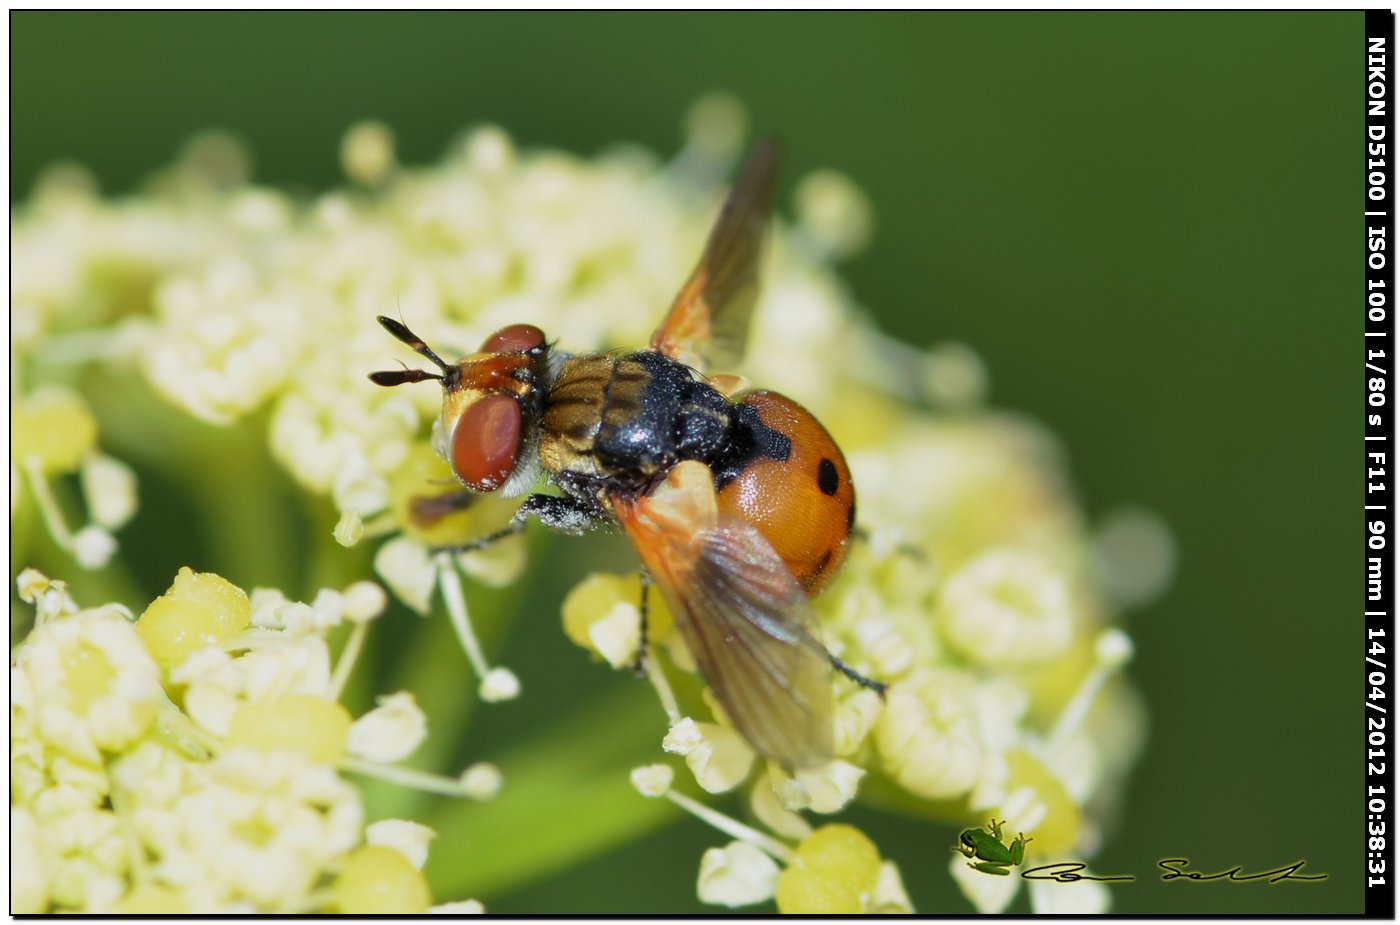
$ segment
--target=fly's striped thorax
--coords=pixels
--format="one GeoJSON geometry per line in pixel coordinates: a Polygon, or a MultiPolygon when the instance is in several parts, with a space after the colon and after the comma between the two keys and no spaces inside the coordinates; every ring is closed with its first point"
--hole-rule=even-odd
{"type": "Polygon", "coordinates": [[[613,480],[622,489],[639,490],[684,458],[709,462],[723,447],[733,421],[733,410],[723,396],[687,367],[656,352],[644,351],[625,355],[595,354],[570,358],[562,365],[545,402],[539,454],[543,467],[566,487],[570,479],[613,480]]]}
{"type": "Polygon", "coordinates": [[[571,357],[560,368],[544,404],[539,454],[543,468],[552,476],[569,474],[593,478],[606,477],[593,455],[593,447],[600,431],[610,396],[618,357],[610,354],[593,354],[571,357]]]}

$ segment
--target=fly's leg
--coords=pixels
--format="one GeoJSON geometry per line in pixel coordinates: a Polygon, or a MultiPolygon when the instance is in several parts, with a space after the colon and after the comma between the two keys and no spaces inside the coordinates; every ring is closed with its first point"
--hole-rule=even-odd
{"type": "Polygon", "coordinates": [[[828,652],[827,657],[832,666],[859,686],[875,691],[883,699],[888,685],[883,682],[878,682],[863,675],[855,669],[834,655],[828,652]]]}
{"type": "MultiPolygon", "coordinates": [[[[883,699],[887,688],[887,683],[876,681],[865,676],[839,658],[826,651],[827,658],[833,667],[859,686],[874,691],[883,699]]],[[[911,545],[902,543],[895,547],[895,551],[919,561],[924,561],[924,554],[922,550],[911,545]]],[[[852,531],[852,536],[866,543],[871,542],[871,533],[863,527],[855,527],[852,531]]]]}
{"type": "Polygon", "coordinates": [[[434,553],[444,552],[456,554],[480,550],[507,537],[523,532],[529,518],[533,517],[546,527],[558,531],[573,534],[581,534],[600,518],[600,513],[595,506],[571,497],[537,494],[532,494],[526,498],[506,526],[495,532],[464,544],[452,546],[435,547],[430,551],[434,553]]]}
{"type": "Polygon", "coordinates": [[[652,585],[652,580],[648,572],[643,569],[640,574],[639,633],[639,642],[632,668],[634,675],[640,678],[646,676],[646,664],[648,640],[649,591],[652,585]]]}

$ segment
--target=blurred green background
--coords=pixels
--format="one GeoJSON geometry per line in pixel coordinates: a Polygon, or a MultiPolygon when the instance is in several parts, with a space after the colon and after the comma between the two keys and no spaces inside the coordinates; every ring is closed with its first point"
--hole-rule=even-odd
{"type": "MultiPolygon", "coordinates": [[[[841,169],[870,194],[878,221],[874,245],[844,268],[854,294],[887,331],[918,344],[958,338],[979,350],[991,371],[993,402],[1038,416],[1063,439],[1089,516],[1132,502],[1160,512],[1179,541],[1179,573],[1170,594],[1128,621],[1139,652],[1130,670],[1151,708],[1150,743],[1096,869],[1140,878],[1113,888],[1115,912],[1357,913],[1362,909],[1359,491],[1359,236],[1362,14],[1354,13],[682,14],[90,14],[11,13],[11,191],[20,201],[43,165],[64,157],[92,166],[106,192],[129,192],[197,129],[227,127],[251,143],[259,182],[317,191],[340,183],[336,146],[352,121],[374,116],[396,129],[402,161],[431,163],[463,126],[494,120],[525,146],[550,145],[588,154],[622,139],[673,152],[685,110],[702,92],[727,89],[748,104],[754,125],[787,141],[786,187],[817,166],[841,169]],[[1323,883],[1158,883],[1154,862],[1188,856],[1198,870],[1268,869],[1304,858],[1323,883]]],[[[500,760],[518,797],[507,805],[456,805],[445,814],[482,838],[473,849],[437,843],[432,876],[500,912],[709,911],[693,899],[697,858],[719,835],[589,770],[650,761],[660,720],[650,692],[589,662],[559,632],[556,611],[565,576],[533,589],[480,594],[487,647],[526,681],[521,701],[477,712],[467,743],[443,760],[500,760]],[[591,786],[599,808],[637,806],[644,837],[596,849],[581,865],[550,840],[591,786]],[[627,755],[603,755],[581,740],[577,768],[532,756],[530,742],[565,740],[591,710],[637,726],[627,755]],[[530,828],[544,876],[516,883],[492,856],[492,838],[530,828]],[[493,634],[489,614],[527,593],[536,619],[493,634]]],[[[857,808],[852,815],[899,864],[917,909],[968,912],[946,873],[953,832],[857,808]]],[[[444,630],[397,612],[375,638],[420,654],[411,683],[449,699],[472,682],[444,630]]],[[[137,536],[178,520],[180,489],[144,478],[137,536]]],[[[541,549],[536,575],[627,561],[602,545],[566,565],[556,546],[541,549]]],[[[154,596],[180,562],[137,563],[154,596]]],[[[387,658],[370,684],[394,680],[387,658]]]]}

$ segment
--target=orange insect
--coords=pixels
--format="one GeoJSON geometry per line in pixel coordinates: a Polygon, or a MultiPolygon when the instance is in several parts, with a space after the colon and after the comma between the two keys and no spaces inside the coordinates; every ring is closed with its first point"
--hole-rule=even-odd
{"type": "MultiPolygon", "coordinates": [[[[385,386],[436,379],[444,388],[441,449],[466,491],[428,503],[440,511],[467,505],[475,492],[511,497],[529,493],[542,469],[563,495],[529,494],[506,529],[453,550],[476,549],[522,529],[531,516],[554,529],[577,534],[601,522],[621,525],[668,603],[700,671],[732,722],[758,752],[789,768],[815,766],[832,758],[830,666],[882,694],[885,686],[865,678],[830,654],[816,638],[810,601],[840,569],[848,552],[855,512],[854,490],[844,456],[824,427],[800,405],[772,391],[745,392],[736,377],[707,378],[697,369],[734,362],[742,355],[756,294],[758,264],[778,161],[777,144],[765,140],[751,154],[713,229],[699,264],[643,352],[571,355],[552,349],[539,327],[510,324],[488,338],[479,351],[447,364],[403,324],[380,316],[385,329],[437,366],[441,373],[409,369],[372,373],[371,380],[385,386]]],[[[644,592],[640,661],[646,649],[644,592]]]]}

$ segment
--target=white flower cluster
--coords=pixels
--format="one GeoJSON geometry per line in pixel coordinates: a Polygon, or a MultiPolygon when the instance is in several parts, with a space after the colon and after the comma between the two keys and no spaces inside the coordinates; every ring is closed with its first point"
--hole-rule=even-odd
{"type": "MultiPolygon", "coordinates": [[[[387,603],[383,591],[367,582],[320,594],[311,605],[288,601],[277,592],[256,589],[251,599],[218,576],[183,569],[169,592],[152,603],[137,621],[120,605],[79,610],[64,586],[29,569],[19,577],[19,594],[37,610],[36,626],[13,655],[11,721],[11,894],[16,912],[163,913],[303,912],[321,910],[376,912],[427,911],[431,899],[420,872],[432,830],[407,820],[384,820],[366,828],[359,793],[339,772],[353,769],[420,786],[422,774],[391,768],[426,736],[425,720],[408,692],[381,697],[379,706],[355,721],[335,699],[351,667],[357,645],[333,667],[324,634],[346,620],[358,637],[387,603]]],[[[438,790],[483,798],[491,794],[477,782],[428,779],[438,790]]]]}
{"type": "MultiPolygon", "coordinates": [[[[569,351],[643,345],[699,253],[725,175],[738,156],[744,116],[731,101],[709,98],[694,109],[688,146],[668,165],[635,148],[617,148],[589,161],[556,152],[519,152],[499,128],[472,131],[436,167],[409,170],[396,162],[392,133],[377,123],[351,129],[340,156],[354,187],[304,201],[247,183],[242,152],[224,139],[203,138],[141,198],[102,202],[79,173],[59,170],[46,179],[12,225],[12,327],[20,360],[132,362],[176,412],[224,425],[267,410],[270,451],[306,490],[330,497],[341,515],[333,537],[344,545],[396,533],[378,548],[374,567],[395,595],[422,612],[439,593],[489,701],[516,696],[520,681],[487,661],[470,628],[459,572],[488,585],[513,581],[524,565],[522,537],[454,559],[428,551],[498,529],[511,515],[510,503],[488,502],[426,520],[414,505],[452,480],[425,433],[441,408],[437,388],[376,388],[365,373],[415,359],[372,321],[396,312],[444,356],[467,351],[505,323],[535,323],[569,351]]],[[[714,794],[745,786],[754,815],[775,835],[748,832],[703,860],[700,895],[730,904],[775,897],[784,911],[905,909],[895,868],[850,827],[812,827],[800,813],[834,814],[865,788],[884,805],[961,827],[996,815],[1033,838],[1027,850],[1036,859],[1091,856],[1145,732],[1140,706],[1120,670],[1132,652],[1112,609],[1146,602],[1171,579],[1171,534],[1145,511],[1116,516],[1095,536],[1074,504],[1056,441],[1035,423],[984,407],[988,375],[975,351],[957,343],[922,351],[888,341],[865,320],[829,264],[863,247],[874,225],[868,201],[848,178],[823,170],[798,181],[794,225],[777,224],[743,369],[754,385],[783,391],[816,413],[845,450],[857,489],[860,531],[842,576],[815,602],[828,649],[889,688],[884,698],[835,676],[834,761],[792,775],[764,765],[709,698],[678,701],[666,673],[695,669],[663,606],[653,608],[649,673],[671,718],[662,748],[683,759],[701,790],[714,794]],[[823,872],[843,866],[859,875],[822,889],[823,872]]],[[[345,678],[313,641],[339,618],[330,599],[300,606],[255,593],[246,652],[216,646],[158,662],[201,736],[275,735],[261,708],[271,701],[289,716],[333,702],[345,678]]],[[[576,588],[562,610],[567,635],[617,668],[631,665],[638,643],[636,578],[597,574],[576,588]]],[[[360,721],[322,719],[343,733],[338,762],[392,762],[422,736],[410,702],[395,694],[360,721]]],[[[1012,898],[1008,888],[955,863],[954,876],[981,910],[1000,909],[1012,898]]],[[[88,505],[98,526],[115,521],[126,491],[111,467],[88,505]]],[[[499,782],[481,769],[469,789],[489,794],[499,782]]],[[[23,458],[80,458],[67,446],[23,458]]],[[[1042,889],[1032,897],[1038,908],[1065,908],[1042,889]]],[[[139,720],[139,696],[121,706],[139,720]]]]}

